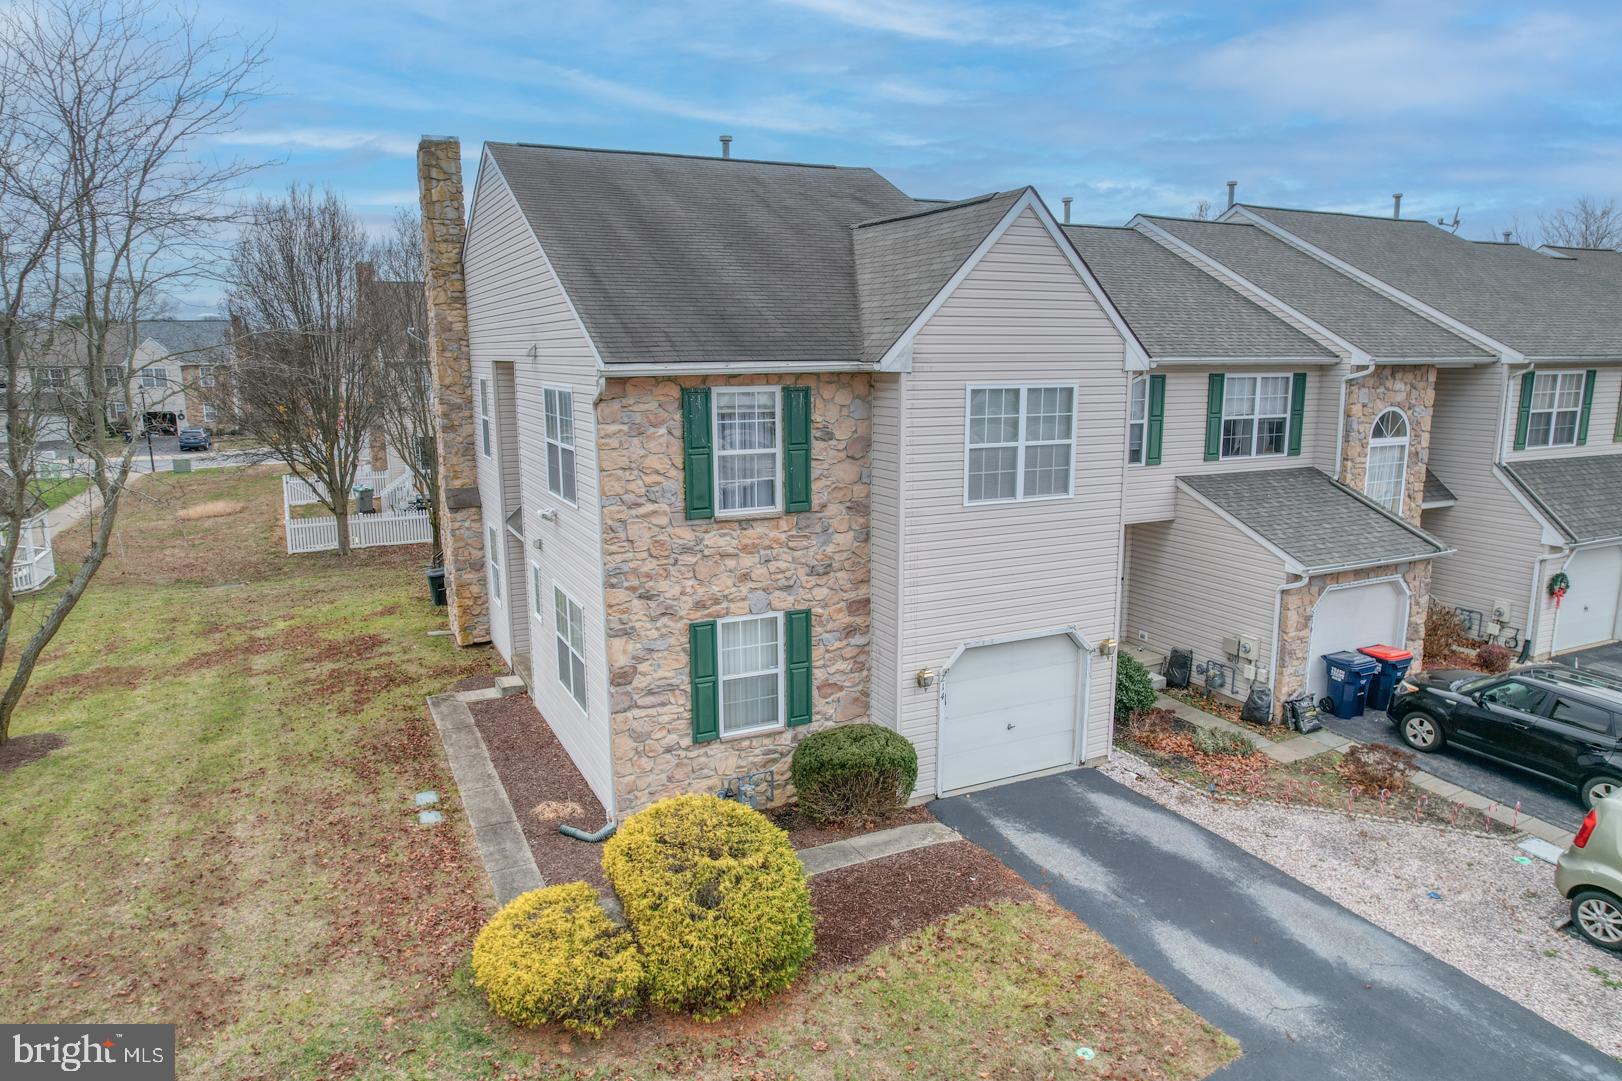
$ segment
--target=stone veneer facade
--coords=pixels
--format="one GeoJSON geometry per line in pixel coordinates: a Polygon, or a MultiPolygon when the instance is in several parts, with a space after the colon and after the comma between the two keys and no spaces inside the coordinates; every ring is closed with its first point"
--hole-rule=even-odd
{"type": "Polygon", "coordinates": [[[432,372],[441,531],[451,630],[459,646],[490,641],[490,633],[483,533],[475,452],[475,426],[465,282],[461,260],[466,232],[460,146],[458,138],[422,138],[418,152],[419,187],[424,241],[425,280],[432,372]]]}
{"type": "Polygon", "coordinates": [[[619,814],[625,815],[671,794],[720,789],[728,778],[759,770],[776,770],[778,800],[788,796],[788,758],[797,742],[813,731],[868,716],[870,457],[870,377],[864,373],[817,375],[608,379],[596,408],[603,522],[603,556],[614,775],[619,814]],[[789,384],[812,387],[812,509],[805,513],[738,520],[684,520],[681,387],[789,384]],[[687,624],[703,619],[802,608],[812,611],[813,722],[789,729],[693,744],[691,733],[687,624]]]}
{"type": "Polygon", "coordinates": [[[1342,435],[1341,482],[1361,493],[1365,484],[1371,431],[1378,416],[1388,408],[1400,408],[1407,417],[1409,424],[1409,456],[1402,515],[1411,524],[1418,525],[1420,520],[1436,385],[1436,368],[1432,365],[1393,366],[1379,364],[1369,375],[1348,384],[1342,435]]]}
{"type": "Polygon", "coordinates": [[[1419,668],[1423,660],[1424,626],[1428,603],[1431,566],[1429,560],[1313,576],[1305,586],[1283,592],[1280,613],[1279,661],[1275,689],[1275,701],[1282,716],[1282,704],[1304,688],[1313,612],[1318,601],[1329,587],[1400,574],[1410,592],[1406,648],[1415,653],[1414,668],[1419,668]]]}

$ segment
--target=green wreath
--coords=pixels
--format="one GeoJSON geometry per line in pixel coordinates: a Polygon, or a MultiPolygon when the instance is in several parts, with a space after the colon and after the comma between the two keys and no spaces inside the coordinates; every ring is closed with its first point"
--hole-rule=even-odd
{"type": "Polygon", "coordinates": [[[1556,607],[1558,608],[1564,596],[1570,588],[1570,578],[1565,572],[1556,572],[1548,581],[1548,594],[1554,601],[1556,607]]]}

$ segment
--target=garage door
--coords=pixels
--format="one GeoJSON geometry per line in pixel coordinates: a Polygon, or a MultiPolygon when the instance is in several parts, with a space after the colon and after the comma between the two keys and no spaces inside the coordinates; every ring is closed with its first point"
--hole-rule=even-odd
{"type": "Polygon", "coordinates": [[[1396,581],[1380,581],[1329,589],[1320,598],[1314,610],[1309,646],[1307,687],[1314,699],[1322,698],[1327,684],[1326,670],[1321,658],[1326,653],[1353,650],[1365,645],[1382,644],[1405,647],[1408,612],[1408,597],[1401,583],[1396,581]]]}
{"type": "Polygon", "coordinates": [[[1075,763],[1080,709],[1081,650],[1067,634],[968,648],[951,666],[943,679],[944,721],[939,783],[942,791],[952,791],[1075,763]]]}
{"type": "Polygon", "coordinates": [[[1555,617],[1553,650],[1560,652],[1611,640],[1617,637],[1618,600],[1622,590],[1622,547],[1614,546],[1575,552],[1564,568],[1571,584],[1555,617]]]}

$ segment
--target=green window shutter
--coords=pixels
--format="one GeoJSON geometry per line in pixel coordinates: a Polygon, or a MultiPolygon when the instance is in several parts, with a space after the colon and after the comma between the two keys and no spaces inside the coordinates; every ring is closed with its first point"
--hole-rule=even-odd
{"type": "Polygon", "coordinates": [[[786,645],[787,706],[786,722],[788,726],[808,724],[812,719],[811,610],[805,609],[785,612],[784,618],[786,645]]]}
{"type": "Polygon", "coordinates": [[[712,741],[718,738],[718,680],[717,625],[713,619],[689,624],[691,708],[692,735],[694,744],[712,741]]]}
{"type": "Polygon", "coordinates": [[[1210,373],[1208,381],[1207,421],[1204,460],[1214,461],[1220,458],[1225,380],[1224,373],[1210,373]]]}
{"type": "Polygon", "coordinates": [[[708,519],[714,516],[710,394],[707,387],[683,388],[682,399],[685,511],[687,519],[708,519]]]}
{"type": "Polygon", "coordinates": [[[811,510],[811,388],[803,386],[789,386],[782,389],[782,401],[784,424],[784,472],[785,508],[788,513],[805,512],[811,510]]]}
{"type": "Polygon", "coordinates": [[[1160,465],[1162,458],[1163,430],[1165,406],[1165,374],[1153,374],[1149,376],[1147,410],[1146,443],[1144,460],[1146,465],[1160,465]]]}
{"type": "Polygon", "coordinates": [[[1292,380],[1290,426],[1288,436],[1288,456],[1297,456],[1301,455],[1306,394],[1307,374],[1303,372],[1293,373],[1292,380]]]}
{"type": "Polygon", "coordinates": [[[1596,383],[1597,371],[1589,368],[1585,373],[1583,397],[1577,436],[1577,445],[1585,445],[1587,441],[1593,397],[1596,383]]]}
{"type": "Polygon", "coordinates": [[[1529,370],[1522,375],[1520,396],[1514,442],[1514,450],[1526,450],[1530,411],[1533,395],[1535,372],[1529,370]]]}

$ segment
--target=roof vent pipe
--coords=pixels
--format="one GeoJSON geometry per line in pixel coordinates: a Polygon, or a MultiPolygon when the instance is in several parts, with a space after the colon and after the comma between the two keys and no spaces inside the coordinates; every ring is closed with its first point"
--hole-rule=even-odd
{"type": "Polygon", "coordinates": [[[731,144],[733,140],[733,136],[729,135],[721,135],[719,139],[721,146],[721,158],[730,158],[731,144]]]}
{"type": "Polygon", "coordinates": [[[1506,244],[1511,244],[1513,232],[1509,230],[1503,231],[1503,242],[1506,244]]]}
{"type": "Polygon", "coordinates": [[[1062,198],[1063,214],[1063,222],[1068,225],[1071,221],[1071,210],[1073,197],[1067,196],[1062,198]]]}
{"type": "Polygon", "coordinates": [[[1395,219],[1400,219],[1401,203],[1403,197],[1402,193],[1394,193],[1392,197],[1393,199],[1393,210],[1392,217],[1395,219]]]}
{"type": "Polygon", "coordinates": [[[1227,207],[1231,209],[1235,205],[1237,180],[1229,180],[1226,182],[1227,190],[1227,207]]]}

